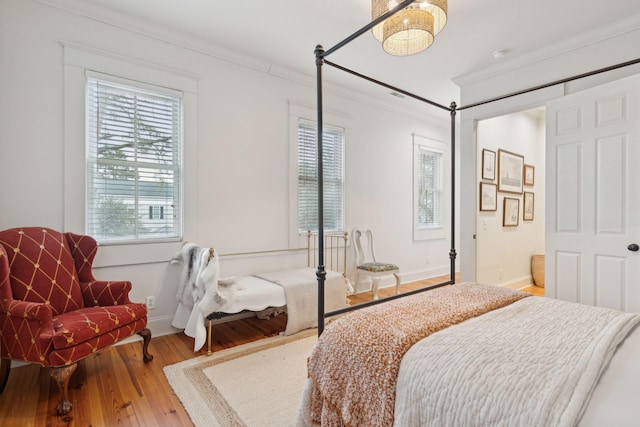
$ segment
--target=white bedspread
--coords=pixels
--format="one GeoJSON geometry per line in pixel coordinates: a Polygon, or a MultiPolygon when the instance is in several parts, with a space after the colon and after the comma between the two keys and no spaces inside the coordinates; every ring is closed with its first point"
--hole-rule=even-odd
{"type": "Polygon", "coordinates": [[[618,346],[640,321],[640,315],[621,312],[538,297],[530,297],[435,333],[414,345],[406,354],[401,364],[396,391],[395,426],[473,426],[480,425],[503,426],[573,426],[577,424],[586,407],[600,377],[618,346]]]}
{"type": "MultiPolygon", "coordinates": [[[[255,275],[262,279],[278,284],[284,289],[287,308],[288,321],[284,335],[290,335],[299,331],[317,326],[317,295],[318,289],[315,268],[304,268],[295,270],[288,270],[255,275]]],[[[325,312],[341,308],[347,305],[347,288],[344,277],[339,273],[328,271],[325,282],[325,312]]]]}

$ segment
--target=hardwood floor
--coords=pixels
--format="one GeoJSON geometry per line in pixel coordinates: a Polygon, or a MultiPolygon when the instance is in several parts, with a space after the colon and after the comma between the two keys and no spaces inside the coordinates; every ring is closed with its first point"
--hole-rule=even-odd
{"type": "Polygon", "coordinates": [[[535,296],[545,296],[544,288],[538,286],[532,285],[521,289],[523,291],[528,292],[535,296]]]}
{"type": "MultiPolygon", "coordinates": [[[[142,363],[142,347],[140,342],[132,342],[107,349],[82,361],[71,379],[69,397],[74,406],[73,410],[65,416],[54,415],[59,394],[46,369],[36,365],[27,365],[12,369],[5,391],[0,397],[0,426],[14,427],[68,426],[192,426],[191,421],[166,380],[163,370],[165,366],[205,354],[206,350],[193,353],[193,339],[181,333],[152,338],[149,349],[155,360],[147,364],[142,363]]],[[[275,335],[286,329],[286,314],[263,320],[255,317],[214,325],[213,332],[214,337],[213,348],[216,351],[275,335]]],[[[440,283],[448,279],[440,277],[402,285],[401,293],[428,285],[440,283]]],[[[372,291],[349,297],[352,305],[372,300],[372,291]]],[[[380,297],[393,294],[393,288],[380,289],[380,297]]],[[[532,286],[527,291],[534,293],[545,289],[532,286]]]]}
{"type": "MultiPolygon", "coordinates": [[[[191,421],[166,380],[163,370],[165,366],[186,360],[206,353],[206,349],[193,353],[193,339],[180,333],[152,338],[149,349],[155,360],[147,364],[142,363],[142,342],[133,342],[106,349],[80,362],[78,368],[71,378],[69,397],[74,406],[71,412],[65,416],[54,415],[58,397],[58,390],[49,377],[48,370],[32,364],[12,369],[5,391],[0,396],[0,426],[15,427],[69,426],[159,426],[192,426],[191,421]]],[[[215,341],[212,346],[215,351],[274,335],[285,329],[287,315],[280,315],[263,321],[254,317],[214,326],[215,341]]]]}

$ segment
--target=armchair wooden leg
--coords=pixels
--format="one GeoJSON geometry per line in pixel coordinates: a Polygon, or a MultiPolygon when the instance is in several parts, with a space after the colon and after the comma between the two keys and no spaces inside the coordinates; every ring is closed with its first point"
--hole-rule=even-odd
{"type": "Polygon", "coordinates": [[[77,363],[61,367],[57,367],[51,368],[50,375],[58,386],[60,394],[60,400],[56,408],[57,415],[66,415],[72,408],[72,404],[68,398],[68,385],[71,376],[77,367],[77,363]]]}
{"type": "Polygon", "coordinates": [[[144,328],[144,329],[137,333],[143,338],[143,359],[144,363],[147,363],[153,360],[153,355],[149,354],[148,349],[149,344],[151,339],[151,332],[148,328],[144,328]]]}
{"type": "Polygon", "coordinates": [[[6,386],[10,372],[11,364],[11,359],[7,358],[2,358],[0,364],[0,394],[3,392],[6,386]]]}

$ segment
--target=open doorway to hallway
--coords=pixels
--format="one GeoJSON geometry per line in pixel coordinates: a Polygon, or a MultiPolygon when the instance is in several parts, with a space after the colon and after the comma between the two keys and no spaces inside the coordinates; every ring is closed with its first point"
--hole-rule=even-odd
{"type": "Polygon", "coordinates": [[[530,288],[538,294],[543,293],[544,283],[544,260],[542,264],[542,279],[534,283],[534,275],[532,271],[532,258],[537,255],[544,255],[545,241],[545,108],[542,107],[479,121],[477,128],[477,187],[479,204],[476,210],[476,281],[517,289],[536,286],[541,289],[530,288]]]}

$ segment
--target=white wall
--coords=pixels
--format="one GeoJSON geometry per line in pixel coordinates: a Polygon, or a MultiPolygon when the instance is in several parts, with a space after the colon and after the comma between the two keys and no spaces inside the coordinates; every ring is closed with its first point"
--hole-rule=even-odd
{"type": "MultiPolygon", "coordinates": [[[[29,0],[3,0],[0,6],[0,164],[0,229],[22,226],[39,225],[67,231],[84,232],[77,218],[82,218],[83,196],[75,194],[83,175],[77,163],[65,164],[79,154],[71,151],[69,141],[83,133],[83,121],[65,118],[65,109],[75,101],[66,99],[64,43],[122,62],[194,78],[197,86],[194,101],[195,117],[185,124],[187,137],[185,165],[185,239],[206,246],[213,246],[222,254],[289,249],[290,218],[289,151],[289,103],[314,107],[315,101],[314,78],[291,78],[269,71],[278,68],[247,59],[248,67],[220,57],[216,48],[158,28],[145,32],[145,25],[115,25],[29,0]]],[[[448,272],[448,241],[416,242],[412,241],[412,133],[438,140],[449,141],[448,117],[412,103],[416,115],[395,112],[358,94],[327,85],[325,108],[348,119],[346,150],[346,226],[369,225],[375,230],[377,257],[401,264],[403,282],[448,272]]],[[[150,326],[154,334],[170,332],[169,324],[175,310],[175,293],[179,268],[168,264],[168,259],[179,247],[179,243],[158,249],[143,245],[104,247],[99,250],[97,277],[107,279],[125,279],[133,281],[132,300],[143,301],[148,294],[157,296],[157,308],[150,312],[150,326]]],[[[263,255],[223,256],[220,262],[223,276],[303,266],[307,256],[300,252],[278,252],[263,255]]]]}
{"type": "MultiPolygon", "coordinates": [[[[545,153],[544,112],[537,110],[526,112],[520,112],[484,120],[478,122],[477,137],[478,143],[477,170],[481,172],[482,150],[487,149],[497,153],[499,149],[506,150],[524,156],[524,163],[535,167],[534,186],[523,186],[524,191],[534,193],[534,220],[530,221],[523,221],[523,195],[498,192],[496,211],[478,211],[476,226],[476,278],[478,282],[518,288],[529,285],[531,281],[530,259],[533,254],[544,253],[545,211],[544,197],[545,153]],[[520,213],[517,227],[503,227],[503,197],[516,198],[520,200],[520,213]]],[[[497,180],[493,181],[483,180],[497,184],[497,180]]]]}
{"type": "MultiPolygon", "coordinates": [[[[453,79],[461,88],[461,106],[466,106],[482,100],[486,100],[511,93],[639,58],[638,41],[640,37],[640,15],[636,15],[606,28],[594,29],[587,34],[577,36],[520,58],[504,62],[490,68],[453,79]]],[[[545,105],[548,100],[560,97],[567,93],[579,90],[640,72],[640,66],[636,65],[601,74],[568,84],[562,84],[462,111],[460,123],[461,146],[460,167],[461,198],[460,213],[460,272],[462,280],[475,280],[477,247],[473,237],[476,232],[477,190],[477,123],[481,120],[545,105]]],[[[547,186],[554,183],[546,182],[547,186]]]]}

